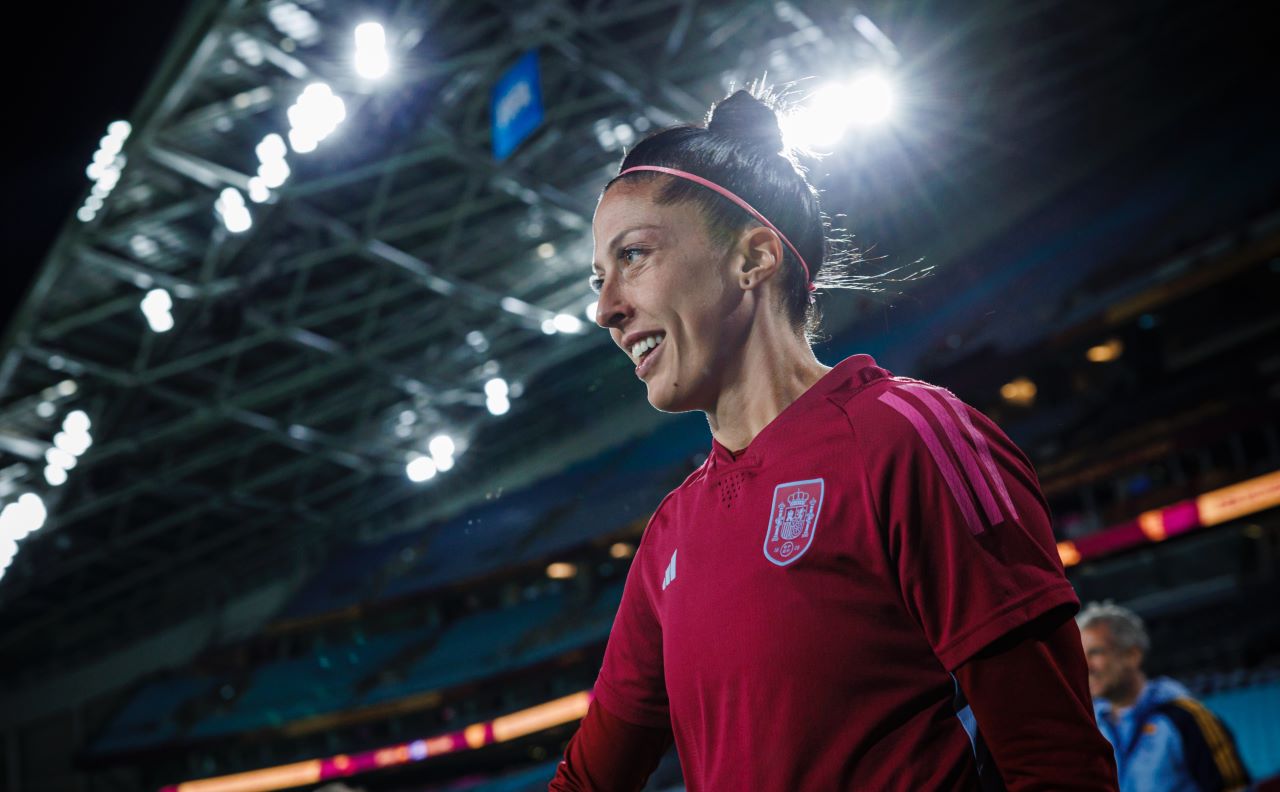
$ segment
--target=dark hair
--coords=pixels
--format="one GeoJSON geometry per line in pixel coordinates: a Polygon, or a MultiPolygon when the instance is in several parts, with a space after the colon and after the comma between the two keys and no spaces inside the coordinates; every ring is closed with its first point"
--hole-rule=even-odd
{"type": "MultiPolygon", "coordinates": [[[[829,253],[817,192],[808,181],[801,166],[786,154],[773,98],[762,87],[737,91],[712,107],[705,126],[681,125],[652,132],[626,154],[619,171],[643,164],[675,168],[699,175],[728,189],[754,207],[791,241],[807,264],[811,278],[817,283],[829,253]]],[[[713,237],[728,243],[741,229],[760,224],[748,213],[720,195],[693,182],[655,172],[640,172],[614,178],[604,190],[621,181],[641,183],[667,181],[654,199],[661,204],[688,202],[701,208],[713,237]]],[[[784,243],[782,277],[784,307],[792,324],[810,334],[820,321],[801,265],[784,243]]]]}

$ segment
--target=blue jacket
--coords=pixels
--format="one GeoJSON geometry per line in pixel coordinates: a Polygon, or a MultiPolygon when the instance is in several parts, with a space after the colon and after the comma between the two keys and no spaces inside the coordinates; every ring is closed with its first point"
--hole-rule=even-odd
{"type": "Polygon", "coordinates": [[[1110,702],[1098,698],[1094,704],[1098,725],[1115,750],[1121,792],[1211,792],[1245,789],[1250,781],[1229,730],[1204,706],[1192,698],[1186,688],[1175,680],[1161,677],[1149,680],[1134,706],[1117,717],[1110,702]]]}

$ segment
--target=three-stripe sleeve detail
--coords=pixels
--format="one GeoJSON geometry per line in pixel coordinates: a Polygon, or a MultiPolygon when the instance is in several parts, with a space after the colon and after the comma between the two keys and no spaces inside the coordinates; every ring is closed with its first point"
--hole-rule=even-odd
{"type": "Polygon", "coordinates": [[[913,406],[891,391],[886,391],[878,399],[903,415],[914,427],[924,443],[938,467],[964,517],[970,532],[976,534],[984,533],[985,528],[976,511],[972,497],[953,461],[947,453],[940,438],[922,414],[913,406]]]}
{"type": "Polygon", "coordinates": [[[879,400],[906,418],[923,441],[947,485],[971,533],[978,534],[1010,517],[1016,520],[1017,511],[992,456],[989,444],[967,415],[966,406],[948,392],[922,384],[908,383],[880,395],[879,400]],[[942,430],[942,436],[918,406],[894,390],[914,396],[942,430]]]}
{"type": "Polygon", "coordinates": [[[1231,790],[1248,784],[1248,777],[1245,773],[1231,741],[1213,714],[1199,702],[1188,698],[1180,698],[1171,702],[1192,715],[1208,746],[1225,788],[1231,790]]]}

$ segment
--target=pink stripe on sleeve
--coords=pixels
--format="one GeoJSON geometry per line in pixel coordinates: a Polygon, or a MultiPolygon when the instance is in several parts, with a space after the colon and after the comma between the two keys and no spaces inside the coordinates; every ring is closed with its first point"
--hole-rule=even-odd
{"type": "Polygon", "coordinates": [[[985,530],[977,514],[971,497],[952,461],[943,448],[940,440],[923,415],[907,402],[892,392],[887,391],[880,396],[879,400],[902,414],[913,426],[921,437],[951,490],[952,494],[966,521],[971,533],[980,534],[985,530]]]}
{"type": "Polygon", "coordinates": [[[938,389],[912,383],[900,386],[917,395],[942,426],[945,434],[961,463],[971,488],[977,495],[987,517],[987,525],[995,525],[1003,521],[1003,517],[992,493],[990,485],[979,464],[973,449],[957,427],[958,423],[956,417],[946,406],[938,394],[938,389]]]}
{"type": "Polygon", "coordinates": [[[977,448],[983,465],[989,474],[996,490],[1010,517],[1015,520],[1019,519],[1017,510],[1008,492],[1003,479],[994,462],[989,446],[985,437],[973,424],[969,416],[965,405],[951,393],[945,390],[940,390],[939,394],[946,400],[973,439],[977,448]]]}

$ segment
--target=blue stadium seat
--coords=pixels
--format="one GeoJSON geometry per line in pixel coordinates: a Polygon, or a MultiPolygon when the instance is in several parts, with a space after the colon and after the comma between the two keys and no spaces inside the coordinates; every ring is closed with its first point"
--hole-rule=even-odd
{"type": "Polygon", "coordinates": [[[408,668],[402,681],[377,686],[361,697],[361,703],[368,704],[389,700],[418,692],[440,689],[477,679],[514,667],[523,661],[512,655],[513,648],[531,630],[549,620],[564,607],[564,597],[557,593],[510,607],[480,611],[457,620],[447,627],[431,650],[408,668]]]}
{"type": "Polygon", "coordinates": [[[303,657],[280,661],[260,667],[253,674],[249,686],[228,711],[214,714],[196,723],[191,730],[192,736],[206,737],[230,734],[262,728],[279,726],[294,720],[343,709],[352,705],[357,683],[379,669],[413,641],[424,638],[423,630],[402,630],[371,637],[362,641],[328,647],[303,657]]]}

